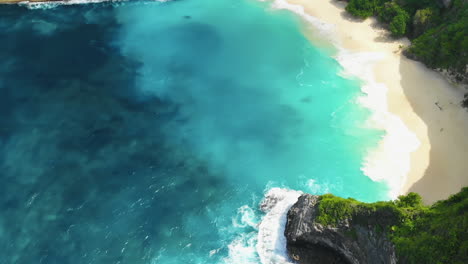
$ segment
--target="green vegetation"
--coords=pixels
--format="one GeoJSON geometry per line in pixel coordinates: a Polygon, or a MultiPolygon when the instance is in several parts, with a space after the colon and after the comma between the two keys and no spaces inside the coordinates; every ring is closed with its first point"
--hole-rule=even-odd
{"type": "Polygon", "coordinates": [[[383,6],[377,7],[377,11],[379,20],[385,23],[389,23],[389,28],[394,36],[403,36],[407,31],[407,25],[409,25],[410,15],[402,8],[394,2],[386,2],[383,6]]]}
{"type": "MultiPolygon", "coordinates": [[[[423,206],[420,195],[413,193],[403,196],[394,201],[370,203],[364,203],[350,198],[345,199],[328,194],[321,196],[318,211],[317,223],[334,226],[345,221],[357,225],[372,227],[379,233],[385,232],[396,246],[399,261],[403,263],[468,263],[468,187],[465,187],[457,194],[444,201],[440,201],[431,206],[423,206]]],[[[353,236],[352,229],[347,236],[353,236]]]]}
{"type": "Polygon", "coordinates": [[[402,36],[405,34],[407,26],[409,19],[409,15],[405,12],[403,11],[401,14],[395,15],[389,25],[390,30],[394,36],[402,36]]]}
{"type": "MultiPolygon", "coordinates": [[[[468,1],[464,0],[455,0],[452,9],[446,12],[445,16],[437,17],[443,22],[431,27],[420,36],[413,40],[413,44],[408,51],[424,62],[429,66],[433,68],[451,69],[463,73],[466,69],[468,62],[468,1]]],[[[435,21],[437,18],[433,18],[435,21]]]]}
{"type": "Polygon", "coordinates": [[[413,23],[413,37],[418,37],[431,28],[437,26],[437,23],[439,23],[440,16],[439,11],[438,9],[431,7],[427,7],[429,8],[420,9],[416,11],[414,16],[413,23]]]}
{"type": "Polygon", "coordinates": [[[381,231],[388,231],[387,229],[406,221],[411,221],[429,209],[422,205],[421,198],[418,194],[411,193],[406,196],[400,196],[398,200],[372,203],[366,203],[360,202],[351,198],[346,199],[334,196],[330,194],[322,195],[320,199],[319,213],[316,221],[325,225],[336,225],[345,220],[351,220],[353,224],[364,225],[373,225],[381,231]]]}
{"type": "Polygon", "coordinates": [[[406,54],[410,57],[421,61],[432,68],[436,68],[445,69],[458,74],[459,81],[468,80],[466,69],[468,62],[468,0],[453,0],[450,7],[444,7],[439,0],[349,0],[346,10],[352,15],[363,19],[371,16],[375,16],[383,23],[384,23],[395,37],[406,36],[412,39],[412,45],[406,50],[406,54]]]}
{"type": "Polygon", "coordinates": [[[350,3],[346,6],[346,10],[353,15],[357,17],[363,18],[363,19],[371,16],[375,13],[377,4],[376,5],[376,1],[366,0],[353,0],[348,2],[350,3]]]}

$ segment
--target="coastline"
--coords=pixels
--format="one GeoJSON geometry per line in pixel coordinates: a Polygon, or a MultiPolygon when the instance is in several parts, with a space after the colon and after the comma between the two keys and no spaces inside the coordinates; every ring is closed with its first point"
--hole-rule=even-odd
{"type": "MultiPolygon", "coordinates": [[[[365,67],[361,65],[343,65],[339,53],[336,59],[352,74],[360,77],[364,74],[371,73],[371,79],[363,78],[365,82],[363,89],[367,96],[360,102],[365,106],[382,113],[387,110],[389,114],[382,120],[376,120],[377,116],[372,118],[373,125],[386,130],[387,134],[381,141],[377,149],[371,153],[363,171],[374,180],[384,180],[389,183],[392,197],[410,192],[420,193],[425,203],[432,203],[460,191],[462,187],[468,185],[468,177],[464,176],[468,168],[468,163],[463,160],[468,154],[468,142],[463,137],[468,134],[468,113],[459,105],[464,96],[462,90],[449,83],[440,73],[427,68],[422,64],[404,57],[401,53],[401,47],[410,44],[407,39],[394,40],[389,37],[387,31],[379,26],[378,22],[373,18],[362,21],[352,18],[344,9],[346,3],[333,0],[322,1],[318,4],[317,0],[285,0],[283,4],[294,5],[288,8],[297,12],[301,8],[308,15],[333,26],[333,39],[339,48],[341,47],[355,55],[356,63],[366,63],[370,71],[356,70],[352,66],[365,67]],[[380,54],[377,59],[371,60],[361,59],[367,53],[380,54]],[[418,143],[413,141],[411,134],[416,135],[418,143]]],[[[306,30],[312,33],[318,29],[316,24],[306,30]]]]}
{"type": "MultiPolygon", "coordinates": [[[[276,0],[279,4],[289,3],[294,12],[300,13],[302,8],[315,19],[305,30],[312,42],[327,45],[334,42],[338,49],[343,48],[335,57],[346,70],[345,74],[361,77],[364,81],[363,92],[367,95],[360,100],[361,104],[377,112],[371,119],[372,126],[388,131],[386,136],[381,141],[377,149],[370,153],[363,170],[366,175],[377,181],[388,181],[391,190],[390,194],[391,198],[410,192],[420,193],[426,203],[432,203],[457,192],[464,186],[468,186],[468,177],[464,176],[468,168],[468,164],[463,160],[468,154],[468,141],[463,139],[468,133],[468,113],[459,104],[463,97],[463,92],[447,81],[442,74],[427,68],[422,64],[400,55],[401,47],[410,44],[407,39],[394,40],[388,37],[388,32],[380,27],[376,20],[372,18],[362,21],[353,18],[344,11],[345,3],[334,0],[276,0]],[[309,33],[318,31],[322,25],[328,27],[320,36],[327,40],[320,39],[309,33]]],[[[0,4],[29,3],[64,3],[101,2],[106,0],[81,1],[77,0],[0,0],[0,4]]]]}

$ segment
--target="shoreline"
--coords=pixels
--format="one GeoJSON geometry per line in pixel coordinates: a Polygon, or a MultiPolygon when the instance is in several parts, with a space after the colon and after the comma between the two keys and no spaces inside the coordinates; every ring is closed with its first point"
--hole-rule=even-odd
{"type": "MultiPolygon", "coordinates": [[[[332,33],[332,38],[326,36],[338,50],[343,49],[353,56],[349,61],[355,60],[355,65],[346,65],[341,59],[342,52],[338,52],[336,58],[349,73],[364,80],[363,91],[366,95],[360,102],[377,113],[371,120],[374,127],[388,131],[375,150],[371,152],[362,171],[373,180],[389,182],[391,198],[410,192],[418,192],[423,198],[424,202],[429,204],[458,192],[464,186],[468,186],[468,177],[464,176],[468,168],[468,163],[463,160],[468,156],[468,142],[463,137],[468,134],[468,113],[459,105],[464,96],[462,90],[449,83],[439,72],[429,69],[421,63],[409,59],[401,54],[401,47],[411,44],[406,38],[396,40],[389,37],[388,31],[382,28],[374,17],[363,21],[353,18],[344,9],[346,3],[332,0],[318,2],[303,0],[276,0],[277,5],[288,5],[287,9],[299,13],[302,8],[304,13],[332,26],[333,30],[318,33],[324,35],[332,33]],[[379,54],[375,60],[362,58],[370,53],[379,54]],[[417,138],[415,143],[411,135],[417,138]]],[[[318,24],[314,22],[311,27],[307,27],[308,34],[316,33],[318,24]]]]}
{"type": "MultiPolygon", "coordinates": [[[[391,198],[410,192],[418,192],[423,198],[425,203],[432,203],[457,192],[463,187],[468,185],[468,177],[464,177],[468,167],[464,159],[468,154],[468,142],[464,138],[468,133],[468,112],[459,105],[463,97],[463,91],[450,84],[442,74],[427,68],[421,63],[409,59],[401,54],[401,47],[410,44],[407,39],[392,39],[373,17],[363,21],[351,17],[344,9],[346,3],[335,0],[322,1],[318,4],[317,0],[273,0],[275,7],[282,9],[288,9],[303,16],[307,22],[304,29],[306,36],[315,44],[327,46],[333,43],[337,50],[334,57],[345,69],[344,75],[357,76],[364,81],[362,90],[365,95],[358,102],[373,111],[369,126],[387,131],[386,135],[380,140],[378,147],[369,153],[362,171],[374,181],[386,181],[389,185],[391,198]]],[[[102,2],[107,0],[0,0],[0,4],[15,4],[19,3],[32,4],[68,4],[90,2],[102,2]]]]}

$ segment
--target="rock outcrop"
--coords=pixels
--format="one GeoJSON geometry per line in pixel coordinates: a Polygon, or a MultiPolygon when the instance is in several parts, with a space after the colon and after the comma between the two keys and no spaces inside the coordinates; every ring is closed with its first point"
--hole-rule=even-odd
{"type": "Polygon", "coordinates": [[[349,264],[368,263],[391,264],[396,263],[397,259],[394,246],[384,233],[380,231],[377,225],[373,225],[372,217],[386,217],[381,215],[364,215],[361,217],[369,220],[366,224],[358,223],[352,219],[346,219],[335,226],[324,226],[316,221],[318,214],[318,206],[320,202],[320,197],[306,194],[299,197],[298,201],[291,208],[288,213],[285,234],[287,241],[287,248],[290,258],[300,264],[315,264],[324,263],[349,264]]]}

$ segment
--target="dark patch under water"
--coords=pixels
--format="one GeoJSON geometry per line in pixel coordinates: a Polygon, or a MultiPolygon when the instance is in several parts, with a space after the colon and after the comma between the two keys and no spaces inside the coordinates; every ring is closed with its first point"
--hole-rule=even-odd
{"type": "Polygon", "coordinates": [[[93,12],[94,6],[62,7],[52,10],[29,10],[14,6],[0,7],[0,71],[0,179],[0,206],[2,214],[0,225],[0,263],[40,263],[55,264],[78,263],[148,263],[157,254],[156,249],[163,247],[160,237],[167,237],[167,232],[174,232],[174,243],[179,243],[189,236],[177,227],[182,225],[184,210],[202,210],[208,203],[217,204],[211,197],[215,196],[223,182],[180,146],[167,145],[159,130],[161,124],[174,117],[178,108],[155,98],[142,101],[133,93],[139,63],[121,55],[113,45],[113,32],[118,25],[113,19],[114,6],[102,4],[99,8],[99,24],[83,23],[86,14],[93,12]],[[33,28],[40,22],[54,24],[54,32],[49,34],[33,28]],[[194,198],[193,188],[202,183],[210,192],[198,192],[194,198]],[[184,196],[183,203],[174,200],[174,192],[184,196]]]}
{"type": "Polygon", "coordinates": [[[215,1],[187,0],[166,4],[170,9],[160,10],[161,3],[136,3],[62,6],[48,10],[31,10],[17,6],[0,6],[0,264],[149,263],[220,263],[229,253],[229,245],[240,233],[255,236],[255,227],[248,225],[232,228],[237,208],[247,205],[254,209],[272,181],[279,186],[310,191],[322,183],[326,190],[369,200],[384,196],[385,186],[371,181],[360,172],[363,153],[380,133],[355,127],[350,121],[365,116],[365,112],[350,103],[360,90],[355,84],[337,76],[338,64],[313,47],[301,33],[297,21],[288,13],[268,14],[258,2],[231,0],[215,1]],[[141,29],[140,21],[148,22],[141,29]],[[188,3],[182,8],[173,6],[188,3]]]}

